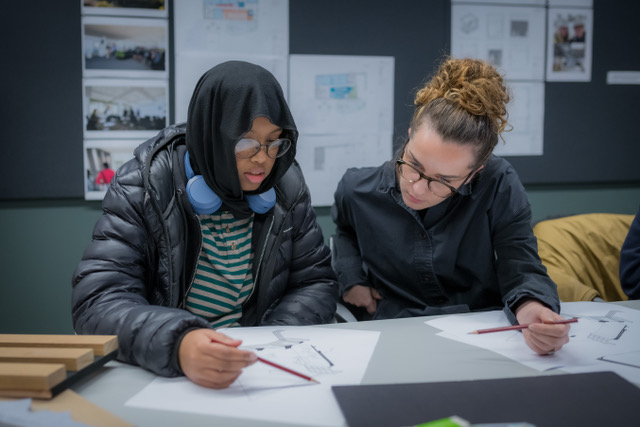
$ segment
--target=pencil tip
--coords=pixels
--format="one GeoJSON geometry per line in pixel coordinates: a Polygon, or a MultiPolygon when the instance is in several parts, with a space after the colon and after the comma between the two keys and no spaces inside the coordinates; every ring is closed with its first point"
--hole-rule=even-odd
{"type": "Polygon", "coordinates": [[[320,384],[320,382],[313,378],[311,378],[310,381],[315,383],[320,384]]]}
{"type": "Polygon", "coordinates": [[[472,331],[467,334],[478,334],[478,332],[476,331],[472,331]]]}

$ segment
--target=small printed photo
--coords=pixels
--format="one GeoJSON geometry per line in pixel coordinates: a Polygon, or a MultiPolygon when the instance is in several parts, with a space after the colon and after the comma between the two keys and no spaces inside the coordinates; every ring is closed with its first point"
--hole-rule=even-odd
{"type": "Polygon", "coordinates": [[[503,50],[501,49],[489,49],[487,54],[487,58],[490,63],[497,67],[501,67],[503,64],[502,58],[503,56],[503,50]]]}
{"type": "Polygon", "coordinates": [[[144,138],[139,140],[85,140],[84,161],[85,182],[84,187],[86,200],[101,200],[109,187],[117,169],[129,160],[133,158],[133,152],[138,145],[144,141],[144,138]]]}
{"type": "Polygon", "coordinates": [[[167,126],[168,116],[168,90],[166,81],[110,79],[85,79],[84,84],[84,137],[101,138],[126,137],[130,138],[141,137],[150,137],[154,135],[160,130],[167,126]]]}
{"type": "Polygon", "coordinates": [[[510,33],[511,37],[519,37],[523,38],[528,36],[529,26],[529,22],[525,20],[511,20],[510,27],[510,33]]]}
{"type": "Polygon", "coordinates": [[[152,17],[168,17],[165,0],[81,0],[83,16],[91,14],[96,15],[131,16],[152,17]]]}
{"type": "Polygon", "coordinates": [[[169,58],[167,50],[168,44],[168,29],[166,20],[156,20],[133,18],[94,17],[82,18],[83,38],[82,36],[83,70],[85,77],[148,77],[166,78],[169,58]]]}
{"type": "Polygon", "coordinates": [[[549,42],[547,58],[547,80],[554,81],[591,81],[592,25],[592,9],[558,9],[550,8],[548,13],[549,31],[549,42]]]}

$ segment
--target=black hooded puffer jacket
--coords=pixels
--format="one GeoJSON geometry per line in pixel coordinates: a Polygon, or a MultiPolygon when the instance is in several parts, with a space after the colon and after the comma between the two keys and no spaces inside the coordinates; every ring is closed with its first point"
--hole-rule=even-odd
{"type": "MultiPolygon", "coordinates": [[[[201,242],[199,221],[192,209],[185,191],[186,175],[184,170],[185,136],[184,124],[167,128],[136,149],[134,158],[121,167],[114,178],[103,202],[103,214],[94,228],[93,238],[73,276],[72,313],[75,331],[80,334],[118,334],[119,360],[139,365],[159,375],[168,376],[181,375],[177,354],[178,345],[184,334],[193,329],[210,327],[207,321],[183,309],[187,291],[194,275],[201,242]]],[[[277,204],[264,215],[255,215],[253,237],[253,274],[255,281],[254,291],[243,307],[241,325],[305,325],[331,322],[335,313],[337,297],[337,286],[330,264],[330,254],[310,203],[308,190],[299,167],[294,163],[276,186],[277,204]]]]}

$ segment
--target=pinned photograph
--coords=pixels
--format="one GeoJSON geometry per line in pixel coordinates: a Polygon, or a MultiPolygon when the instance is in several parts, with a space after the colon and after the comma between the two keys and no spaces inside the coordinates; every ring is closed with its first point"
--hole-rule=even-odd
{"type": "Polygon", "coordinates": [[[139,140],[85,140],[84,161],[85,184],[84,186],[85,200],[101,200],[104,196],[109,187],[117,169],[133,157],[133,152],[138,145],[144,142],[144,138],[139,140]]]}
{"type": "Polygon", "coordinates": [[[135,77],[166,78],[168,66],[168,30],[166,20],[153,20],[136,18],[84,17],[82,21],[83,35],[82,41],[83,61],[83,72],[85,77],[135,77]]]}
{"type": "Polygon", "coordinates": [[[82,14],[87,15],[91,14],[96,15],[135,16],[148,17],[160,17],[165,18],[168,16],[167,11],[167,6],[165,0],[81,0],[82,8],[82,14]]]}
{"type": "Polygon", "coordinates": [[[84,136],[90,138],[149,138],[168,125],[168,87],[167,81],[110,79],[85,79],[84,84],[84,101],[83,105],[85,118],[84,136]]]}
{"type": "Polygon", "coordinates": [[[566,81],[587,82],[591,80],[591,69],[593,21],[591,9],[565,9],[549,8],[548,13],[548,19],[549,27],[547,54],[547,66],[546,81],[566,81]]]}

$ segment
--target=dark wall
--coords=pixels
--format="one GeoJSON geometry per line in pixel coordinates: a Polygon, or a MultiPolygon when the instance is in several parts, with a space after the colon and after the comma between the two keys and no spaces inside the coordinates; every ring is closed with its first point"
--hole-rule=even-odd
{"type": "Polygon", "coordinates": [[[640,145],[636,128],[640,111],[640,85],[606,85],[606,75],[608,71],[640,71],[640,32],[630,29],[638,27],[637,18],[640,14],[640,2],[633,0],[614,1],[594,0],[594,19],[592,81],[585,83],[571,83],[549,82],[545,84],[545,110],[544,155],[540,157],[509,157],[524,183],[598,183],[632,181],[640,181],[640,168],[637,161],[640,157],[640,145]]]}
{"type": "MultiPolygon", "coordinates": [[[[0,161],[0,200],[63,198],[83,198],[82,125],[82,83],[80,2],[32,0],[27,2],[11,1],[0,2],[0,30],[2,37],[0,77],[0,136],[4,149],[0,161]]],[[[640,182],[640,169],[636,165],[640,152],[640,145],[635,140],[636,117],[640,111],[640,85],[628,86],[606,85],[606,72],[610,70],[640,70],[640,32],[632,31],[640,14],[640,3],[633,0],[616,1],[594,0],[594,23],[592,81],[587,83],[546,83],[545,110],[544,156],[509,157],[526,184],[640,182]]],[[[394,141],[398,144],[406,134],[412,109],[413,94],[449,48],[450,0],[403,0],[399,2],[340,0],[290,0],[290,54],[382,55],[395,57],[394,141]]]]}
{"type": "Polygon", "coordinates": [[[0,158],[0,200],[19,199],[83,197],[82,116],[82,75],[80,1],[54,1],[32,0],[28,1],[0,1],[0,59],[0,139],[3,149],[0,158]]]}
{"type": "Polygon", "coordinates": [[[450,0],[404,0],[397,2],[387,2],[376,0],[365,3],[353,0],[301,1],[290,0],[290,54],[394,56],[395,61],[394,104],[394,147],[406,137],[413,109],[413,98],[416,91],[427,80],[427,76],[436,69],[439,61],[450,51],[450,0]]]}

